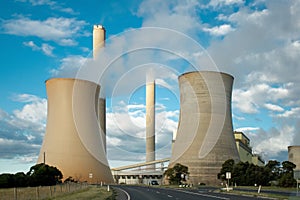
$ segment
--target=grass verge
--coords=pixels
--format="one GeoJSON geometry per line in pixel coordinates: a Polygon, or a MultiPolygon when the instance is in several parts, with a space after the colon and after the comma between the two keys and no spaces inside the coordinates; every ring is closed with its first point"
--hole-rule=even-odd
{"type": "Polygon", "coordinates": [[[115,199],[115,194],[112,190],[108,191],[107,192],[107,187],[103,187],[91,186],[86,189],[68,194],[64,194],[64,195],[53,198],[50,199],[61,200],[79,200],[83,199],[96,200],[111,200],[115,199]]]}

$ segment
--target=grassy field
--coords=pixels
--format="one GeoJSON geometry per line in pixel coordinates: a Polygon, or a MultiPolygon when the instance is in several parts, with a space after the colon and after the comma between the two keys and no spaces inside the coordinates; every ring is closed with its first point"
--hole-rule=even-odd
{"type": "Polygon", "coordinates": [[[79,200],[83,199],[94,200],[106,200],[110,199],[113,200],[113,192],[111,189],[108,193],[107,188],[108,187],[103,187],[91,186],[86,189],[80,191],[74,192],[70,194],[67,194],[57,197],[51,199],[60,200],[79,200]]]}
{"type": "Polygon", "coordinates": [[[15,200],[15,199],[19,200],[40,199],[56,199],[60,200],[87,199],[97,200],[114,199],[113,196],[114,194],[112,190],[108,191],[106,186],[101,187],[85,185],[75,184],[70,185],[62,185],[38,187],[16,188],[0,189],[0,200],[15,200]]]}

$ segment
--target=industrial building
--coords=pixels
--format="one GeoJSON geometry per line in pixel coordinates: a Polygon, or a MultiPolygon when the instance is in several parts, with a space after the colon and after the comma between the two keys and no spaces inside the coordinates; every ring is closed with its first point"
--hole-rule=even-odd
{"type": "Polygon", "coordinates": [[[199,71],[182,74],[179,78],[180,98],[180,113],[179,124],[170,162],[170,168],[177,163],[183,164],[189,168],[189,182],[196,185],[201,183],[210,184],[220,184],[217,176],[224,162],[229,159],[239,160],[239,156],[233,135],[231,105],[231,97],[233,81],[233,77],[228,74],[218,72],[204,71],[199,71]]]}
{"type": "Polygon", "coordinates": [[[264,166],[265,163],[263,159],[259,155],[255,154],[253,154],[252,149],[252,148],[250,145],[250,139],[242,132],[234,131],[234,135],[236,144],[240,159],[241,162],[245,162],[252,163],[255,165],[262,166],[264,166]]]}

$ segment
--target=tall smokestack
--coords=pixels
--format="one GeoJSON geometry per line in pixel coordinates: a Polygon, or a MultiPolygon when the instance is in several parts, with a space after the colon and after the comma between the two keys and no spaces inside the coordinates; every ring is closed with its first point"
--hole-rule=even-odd
{"type": "MultiPolygon", "coordinates": [[[[146,162],[154,161],[155,159],[155,84],[154,80],[149,80],[149,77],[147,77],[146,90],[146,162]]],[[[154,169],[155,165],[150,167],[154,169]]]]}
{"type": "Polygon", "coordinates": [[[101,25],[94,25],[93,30],[93,57],[95,60],[101,48],[105,46],[105,36],[106,32],[104,27],[101,25]]]}
{"type": "MultiPolygon", "coordinates": [[[[95,61],[100,51],[105,45],[105,36],[106,32],[104,27],[101,25],[94,25],[93,30],[93,58],[95,61]]],[[[106,102],[105,98],[99,98],[98,103],[98,118],[100,126],[101,129],[103,134],[102,137],[105,150],[106,152],[106,102]]]]}

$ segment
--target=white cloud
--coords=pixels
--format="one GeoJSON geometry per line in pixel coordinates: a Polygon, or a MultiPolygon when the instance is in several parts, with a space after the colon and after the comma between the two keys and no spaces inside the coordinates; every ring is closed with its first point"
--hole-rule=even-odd
{"type": "Polygon", "coordinates": [[[33,41],[29,41],[27,42],[23,42],[23,45],[30,47],[32,50],[37,51],[42,51],[45,55],[53,57],[54,55],[53,53],[54,47],[48,44],[44,43],[40,46],[37,46],[33,41]]]}
{"type": "Polygon", "coordinates": [[[224,25],[217,26],[210,28],[203,28],[203,31],[207,32],[214,36],[222,36],[226,35],[231,32],[234,31],[234,27],[233,29],[230,24],[222,24],[224,25]]]}
{"type": "Polygon", "coordinates": [[[259,108],[266,107],[266,103],[269,101],[275,102],[276,101],[281,100],[285,98],[289,95],[289,91],[287,88],[281,87],[272,87],[269,85],[265,83],[261,84],[258,84],[247,87],[249,88],[239,89],[235,89],[233,92],[233,106],[238,109],[244,113],[255,113],[259,112],[259,108]]]}
{"type": "Polygon", "coordinates": [[[269,103],[265,103],[267,104],[264,104],[265,108],[267,108],[269,110],[279,112],[285,111],[283,110],[285,109],[280,106],[273,104],[269,103]]]}
{"type": "Polygon", "coordinates": [[[143,17],[143,26],[145,27],[149,26],[169,28],[175,30],[185,33],[196,33],[198,29],[202,26],[201,21],[196,11],[201,5],[201,3],[195,0],[187,1],[173,1],[171,2],[167,1],[149,0],[145,0],[140,5],[137,13],[139,17],[143,17]]]}
{"type": "Polygon", "coordinates": [[[45,99],[41,99],[38,101],[32,102],[28,104],[25,105],[22,109],[23,110],[14,110],[14,114],[17,118],[25,121],[29,121],[33,123],[45,123],[47,107],[47,100],[45,99]]]}
{"type": "Polygon", "coordinates": [[[21,109],[14,110],[12,114],[7,113],[0,109],[0,123],[1,127],[0,132],[0,159],[9,159],[21,156],[24,162],[28,162],[32,158],[37,156],[39,149],[41,145],[45,130],[46,123],[46,119],[47,103],[46,99],[41,98],[34,95],[22,94],[13,96],[13,100],[20,102],[25,104],[21,109]]]}
{"type": "Polygon", "coordinates": [[[240,127],[242,128],[238,128],[234,131],[243,132],[247,132],[256,131],[260,129],[259,127],[240,127]]]}
{"type": "Polygon", "coordinates": [[[224,6],[224,5],[226,6],[236,4],[243,4],[244,2],[244,0],[211,0],[208,5],[210,6],[217,7],[224,6]]]}
{"type": "Polygon", "coordinates": [[[296,107],[294,108],[293,108],[284,112],[284,113],[276,115],[279,117],[284,118],[299,118],[300,116],[300,107],[296,107]]]}
{"type": "Polygon", "coordinates": [[[84,27],[88,24],[82,20],[78,20],[75,18],[67,18],[61,17],[57,18],[53,17],[48,18],[45,20],[36,20],[28,18],[29,17],[20,16],[14,19],[2,20],[1,26],[5,34],[9,34],[23,36],[33,36],[41,38],[47,41],[53,41],[61,45],[66,46],[72,46],[77,45],[75,38],[82,36],[87,36],[88,34],[84,31],[84,27]]]}
{"type": "Polygon", "coordinates": [[[51,9],[53,10],[57,10],[62,12],[71,14],[75,14],[74,10],[73,9],[68,7],[69,8],[65,8],[62,4],[57,3],[56,1],[46,0],[18,0],[16,1],[23,2],[27,2],[31,3],[32,6],[47,6],[51,9]]]}
{"type": "Polygon", "coordinates": [[[257,153],[261,154],[268,159],[278,156],[279,153],[283,151],[287,151],[287,147],[293,143],[293,139],[295,135],[295,131],[294,127],[288,126],[284,126],[280,128],[282,129],[271,128],[270,130],[266,131],[262,129],[255,131],[246,132],[248,137],[250,138],[251,145],[253,146],[253,150],[256,154],[257,153]]]}
{"type": "Polygon", "coordinates": [[[68,77],[72,78],[76,77],[77,72],[81,66],[82,67],[89,59],[80,55],[71,55],[73,56],[66,57],[62,59],[61,59],[60,63],[61,62],[60,66],[56,69],[49,70],[52,77],[68,77]]]}

